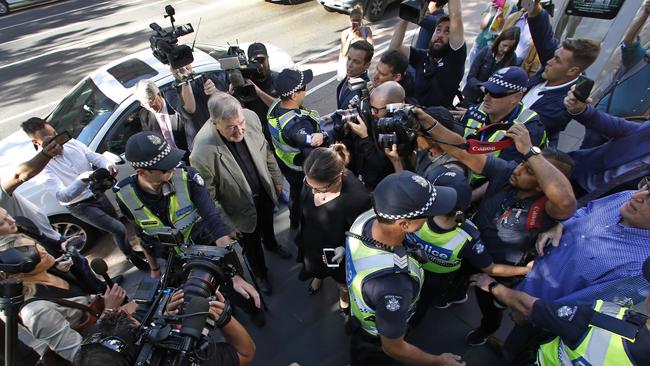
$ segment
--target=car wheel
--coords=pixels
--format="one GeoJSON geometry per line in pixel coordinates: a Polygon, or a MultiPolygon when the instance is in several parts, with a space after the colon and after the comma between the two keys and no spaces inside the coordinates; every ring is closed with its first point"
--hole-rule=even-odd
{"type": "Polygon", "coordinates": [[[327,6],[323,5],[324,9],[329,12],[335,12],[335,9],[331,8],[327,6]]]}
{"type": "Polygon", "coordinates": [[[380,20],[384,13],[387,4],[387,0],[368,0],[366,6],[366,10],[365,17],[368,21],[373,22],[380,20]]]}
{"type": "Polygon", "coordinates": [[[5,15],[9,13],[9,9],[8,5],[5,0],[0,0],[0,16],[1,16],[5,15]]]}
{"type": "Polygon", "coordinates": [[[82,253],[91,248],[97,238],[99,233],[97,229],[86,223],[70,215],[58,215],[50,218],[50,222],[53,228],[62,235],[65,236],[82,235],[85,239],[80,250],[82,253]]]}

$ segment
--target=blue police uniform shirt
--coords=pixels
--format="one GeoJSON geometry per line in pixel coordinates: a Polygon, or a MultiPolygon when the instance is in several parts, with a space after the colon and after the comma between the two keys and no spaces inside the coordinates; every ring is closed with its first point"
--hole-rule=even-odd
{"type": "MultiPolygon", "coordinates": [[[[560,303],[547,301],[539,298],[534,304],[529,318],[538,327],[543,328],[551,333],[553,337],[559,336],[566,345],[571,348],[577,347],[581,342],[588,331],[588,327],[595,311],[593,309],[591,305],[580,305],[560,303]]],[[[649,365],[650,363],[650,332],[645,324],[641,327],[634,343],[624,339],[624,348],[626,352],[637,365],[649,365]]]]}
{"type": "MultiPolygon", "coordinates": [[[[288,123],[282,131],[283,137],[289,146],[296,148],[300,150],[300,154],[297,155],[293,164],[301,166],[305,159],[314,148],[308,141],[308,136],[317,132],[312,119],[306,116],[298,116],[288,123]]],[[[279,107],[277,109],[277,116],[280,116],[292,110],[279,107]]],[[[323,147],[327,146],[327,141],[324,139],[323,147]]]]}
{"type": "Polygon", "coordinates": [[[542,224],[541,228],[529,231],[526,227],[527,217],[533,203],[538,197],[523,199],[518,199],[516,195],[517,189],[509,184],[509,179],[518,164],[513,161],[507,161],[489,156],[481,174],[487,177],[489,181],[485,196],[472,220],[480,230],[482,239],[495,263],[506,264],[520,264],[528,252],[534,250],[534,244],[537,234],[553,226],[557,221],[547,214],[546,209],[542,210],[540,219],[542,224]]]}
{"type": "MultiPolygon", "coordinates": [[[[408,309],[414,297],[418,295],[418,290],[417,286],[408,273],[397,273],[384,275],[374,279],[366,280],[362,288],[363,296],[366,302],[371,308],[375,310],[375,320],[379,334],[390,339],[398,339],[406,334],[408,318],[408,309]]],[[[362,235],[371,238],[371,231],[373,219],[365,224],[362,235]]],[[[397,247],[403,250],[404,248],[397,247]]]]}
{"type": "Polygon", "coordinates": [[[410,47],[409,63],[415,70],[415,97],[423,107],[436,106],[452,107],[454,96],[458,89],[464,73],[464,68],[467,51],[466,42],[457,50],[449,49],[447,53],[439,60],[435,61],[430,57],[428,50],[410,47]]]}

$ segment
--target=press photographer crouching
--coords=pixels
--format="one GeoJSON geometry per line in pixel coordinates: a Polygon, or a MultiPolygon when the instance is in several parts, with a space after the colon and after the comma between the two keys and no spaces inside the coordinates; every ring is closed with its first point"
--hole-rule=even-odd
{"type": "Polygon", "coordinates": [[[13,279],[21,279],[23,283],[23,292],[25,300],[18,314],[22,325],[19,329],[19,339],[41,355],[46,365],[65,363],[72,360],[79,349],[82,338],[80,333],[97,318],[92,317],[103,308],[114,309],[119,308],[125,297],[125,291],[116,285],[105,291],[103,296],[97,296],[97,280],[90,275],[84,276],[79,273],[91,273],[87,267],[85,271],[71,271],[71,267],[85,263],[62,258],[54,259],[40,244],[21,234],[16,234],[17,228],[11,217],[7,215],[0,225],[0,280],[13,279]],[[88,307],[96,310],[87,312],[81,309],[88,307]]]}

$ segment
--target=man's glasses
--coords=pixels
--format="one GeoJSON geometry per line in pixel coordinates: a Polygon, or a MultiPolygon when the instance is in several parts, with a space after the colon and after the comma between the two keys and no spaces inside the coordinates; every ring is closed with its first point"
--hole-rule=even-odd
{"type": "Polygon", "coordinates": [[[307,178],[306,175],[303,179],[303,183],[308,187],[312,189],[315,193],[327,193],[332,186],[337,183],[338,180],[336,179],[325,186],[323,187],[318,187],[318,188],[311,185],[307,182],[307,178]]]}
{"type": "MultiPolygon", "coordinates": [[[[639,191],[646,191],[650,192],[650,176],[646,176],[639,182],[638,187],[637,187],[639,191]]],[[[646,206],[650,207],[650,195],[648,195],[645,199],[644,203],[645,201],[646,206]]]]}
{"type": "Polygon", "coordinates": [[[88,339],[81,344],[81,346],[85,346],[97,344],[103,347],[119,353],[123,353],[126,349],[126,342],[120,338],[116,336],[101,337],[101,334],[97,333],[94,334],[88,339]]]}

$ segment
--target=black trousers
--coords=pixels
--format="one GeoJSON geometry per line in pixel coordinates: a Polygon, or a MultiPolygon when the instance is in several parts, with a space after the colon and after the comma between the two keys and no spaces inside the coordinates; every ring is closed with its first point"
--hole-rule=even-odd
{"type": "Polygon", "coordinates": [[[265,249],[273,251],[279,247],[275,237],[273,222],[273,203],[271,198],[263,191],[255,200],[257,219],[255,230],[250,233],[242,233],[241,240],[244,250],[243,252],[250,264],[252,270],[255,276],[262,278],[267,277],[267,269],[264,252],[262,245],[262,241],[265,249]]]}
{"type": "Polygon", "coordinates": [[[350,366],[400,366],[402,364],[384,353],[381,346],[381,342],[379,337],[373,337],[366,333],[366,332],[359,328],[354,331],[351,336],[350,353],[350,366]]]}
{"type": "Polygon", "coordinates": [[[503,312],[504,309],[497,307],[494,303],[495,297],[489,293],[475,287],[475,293],[479,307],[481,311],[482,315],[480,326],[481,330],[489,334],[491,334],[497,331],[501,324],[503,312]]]}
{"type": "Polygon", "coordinates": [[[290,218],[290,227],[295,229],[299,226],[301,211],[301,207],[300,196],[303,184],[304,174],[302,171],[296,171],[289,168],[283,163],[279,165],[282,172],[290,186],[290,197],[291,203],[289,208],[290,218]]]}

